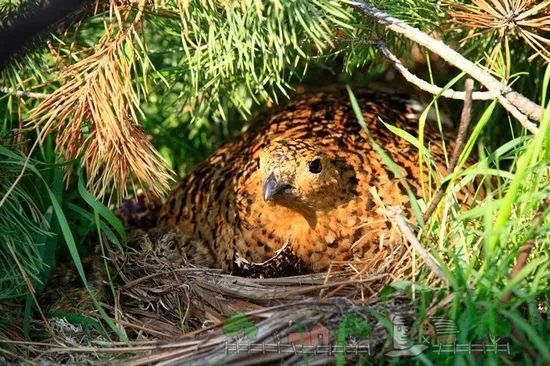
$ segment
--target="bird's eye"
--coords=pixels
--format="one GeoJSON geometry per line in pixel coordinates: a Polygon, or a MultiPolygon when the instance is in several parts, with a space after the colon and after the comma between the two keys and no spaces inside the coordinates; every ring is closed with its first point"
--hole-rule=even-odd
{"type": "Polygon", "coordinates": [[[310,162],[309,165],[309,171],[312,173],[317,174],[321,172],[322,171],[322,167],[321,160],[318,158],[316,158],[310,162]]]}

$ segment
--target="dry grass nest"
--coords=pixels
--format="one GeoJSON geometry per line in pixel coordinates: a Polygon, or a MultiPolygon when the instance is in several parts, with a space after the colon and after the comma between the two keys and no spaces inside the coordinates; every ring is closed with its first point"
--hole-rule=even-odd
{"type": "MultiPolygon", "coordinates": [[[[394,248],[390,245],[368,261],[335,264],[328,272],[279,278],[246,278],[223,273],[218,269],[196,267],[190,263],[190,239],[170,230],[154,230],[132,236],[126,254],[111,248],[107,259],[100,256],[84,263],[84,267],[102,278],[88,278],[92,293],[105,312],[102,316],[90,299],[89,292],[63,289],[62,280],[56,281],[57,297],[45,296],[39,301],[46,314],[44,320],[30,323],[34,342],[26,340],[16,324],[0,331],[5,333],[1,338],[9,339],[5,353],[11,358],[57,363],[64,362],[75,363],[86,362],[109,363],[114,360],[135,364],[256,364],[269,362],[302,363],[304,355],[295,347],[281,352],[272,350],[265,352],[265,347],[289,347],[288,336],[320,325],[328,330],[329,338],[324,344],[338,345],[337,334],[344,321],[352,316],[369,326],[368,332],[352,339],[354,345],[362,348],[369,358],[384,354],[392,345],[388,322],[382,320],[398,314],[410,325],[416,320],[416,304],[405,295],[395,292],[385,297],[380,291],[395,280],[412,278],[412,254],[405,244],[394,248]],[[247,343],[264,346],[262,350],[246,351],[247,343]],[[113,286],[109,285],[106,267],[110,268],[109,273],[113,286]],[[111,328],[105,320],[105,314],[112,320],[111,328]],[[254,337],[248,336],[253,328],[254,337]],[[236,352],[237,342],[241,350],[236,352]]],[[[334,359],[334,353],[317,349],[317,355],[308,355],[310,362],[319,363],[334,359]]],[[[357,358],[366,354],[350,352],[346,357],[357,358]]]]}

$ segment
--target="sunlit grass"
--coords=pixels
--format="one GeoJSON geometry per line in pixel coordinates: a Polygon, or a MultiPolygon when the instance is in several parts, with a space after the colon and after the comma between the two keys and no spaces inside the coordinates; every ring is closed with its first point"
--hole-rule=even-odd
{"type": "MultiPolygon", "coordinates": [[[[514,359],[529,363],[535,361],[526,354],[523,343],[528,341],[540,361],[548,362],[550,358],[545,336],[550,329],[547,323],[542,322],[537,307],[548,307],[547,295],[550,290],[550,229],[550,205],[550,146],[549,142],[550,102],[540,126],[540,133],[535,136],[524,136],[513,139],[492,152],[480,151],[478,162],[471,164],[475,145],[493,114],[496,104],[491,102],[477,120],[472,121],[471,133],[463,151],[457,169],[445,179],[450,183],[438,209],[426,223],[419,221],[416,213],[416,225],[419,240],[438,262],[447,277],[448,287],[436,280],[432,272],[425,266],[413,274],[411,290],[414,296],[433,300],[439,296],[452,296],[452,301],[438,312],[455,323],[458,329],[457,344],[488,343],[505,340],[510,344],[514,359]],[[520,251],[529,242],[533,247],[528,261],[510,277],[520,251]],[[466,185],[474,185],[476,193],[468,202],[463,202],[456,196],[458,191],[466,185]],[[511,166],[507,171],[498,166],[511,166]]],[[[415,146],[430,174],[438,174],[432,170],[436,163],[423,143],[422,137],[417,138],[387,123],[386,127],[415,146]]],[[[470,355],[435,356],[431,355],[434,362],[456,362],[474,357],[470,355]]],[[[400,180],[400,175],[389,156],[371,139],[382,159],[400,180]]],[[[348,88],[355,113],[360,123],[368,131],[354,96],[348,88]]],[[[548,67],[541,95],[545,97],[549,88],[550,69],[548,67]]],[[[487,362],[496,362],[499,354],[486,354],[487,362]]],[[[429,105],[421,117],[420,131],[422,131],[428,109],[433,106],[429,105]]],[[[421,309],[417,327],[428,317],[421,309]]]]}
{"type": "MultiPolygon", "coordinates": [[[[88,283],[82,257],[92,249],[85,246],[91,236],[105,257],[107,244],[123,248],[127,236],[117,217],[97,197],[120,194],[133,189],[125,183],[141,181],[161,191],[167,187],[168,177],[157,148],[173,169],[182,174],[226,139],[238,134],[241,123],[258,104],[283,100],[292,83],[304,77],[316,66],[327,72],[353,71],[370,66],[370,71],[383,68],[368,40],[377,36],[368,20],[354,17],[340,2],[326,3],[316,0],[281,4],[285,7],[263,7],[260,1],[240,12],[237,6],[227,11],[225,2],[190,2],[187,8],[164,2],[146,13],[138,32],[118,34],[116,25],[95,51],[87,48],[102,39],[105,24],[113,20],[99,16],[84,24],[83,29],[52,40],[55,52],[45,49],[22,59],[0,75],[1,84],[51,94],[33,114],[54,132],[33,153],[22,179],[8,196],[6,193],[25,164],[28,141],[13,145],[13,133],[20,133],[23,138],[35,140],[36,132],[19,129],[19,123],[29,120],[31,111],[43,101],[0,95],[0,300],[20,299],[24,304],[19,312],[28,338],[31,323],[40,316],[31,293],[39,292],[50,279],[57,260],[72,262],[99,315],[93,327],[105,339],[127,340],[121,326],[111,319],[88,283]],[[59,161],[59,152],[67,152],[64,162],[59,161]],[[64,183],[67,166],[72,171],[64,183]]],[[[429,307],[444,299],[451,299],[437,312],[455,322],[460,331],[456,342],[469,343],[502,339],[512,343],[512,356],[504,356],[516,363],[550,363],[548,350],[549,321],[541,316],[542,309],[549,306],[550,209],[541,204],[550,197],[550,112],[547,111],[536,136],[510,131],[512,124],[497,103],[476,103],[471,132],[459,159],[458,168],[446,178],[436,168],[423,134],[429,111],[435,109],[440,132],[448,128],[441,125],[438,100],[436,96],[421,116],[417,137],[391,126],[391,121],[382,121],[389,130],[416,146],[429,181],[448,180],[445,196],[430,219],[423,221],[422,213],[435,191],[426,183],[422,198],[408,193],[415,212],[415,224],[421,242],[437,261],[448,279],[447,287],[416,257],[411,283],[396,283],[385,291],[407,288],[419,303],[419,324],[428,316],[429,307]],[[521,249],[529,240],[534,244],[527,263],[512,277],[510,275],[521,249]],[[475,192],[469,196],[470,205],[462,204],[457,192],[474,184],[475,192]],[[539,361],[528,355],[525,344],[534,349],[539,361]]],[[[511,69],[519,79],[513,86],[541,104],[548,104],[550,72],[543,72],[538,62],[526,65],[524,55],[532,53],[529,43],[525,48],[507,46],[486,56],[497,75],[508,75],[511,69]]],[[[438,21],[446,17],[435,1],[393,1],[382,2],[392,13],[421,28],[438,28],[438,21]]],[[[438,356],[433,363],[474,363],[479,355],[438,356]]],[[[85,314],[60,314],[79,325],[91,321],[85,314]]],[[[115,297],[114,277],[109,275],[108,258],[102,258],[108,275],[106,281],[115,297]]],[[[446,88],[460,83],[464,75],[445,78],[446,88]]],[[[399,177],[397,169],[378,145],[376,150],[399,177]]],[[[499,363],[498,355],[486,354],[484,360],[489,363],[499,363]]],[[[386,35],[402,51],[410,51],[398,40],[386,35]]],[[[485,47],[474,47],[463,52],[474,54],[485,47]]],[[[365,78],[373,77],[363,69],[358,71],[365,78]]],[[[545,49],[532,47],[545,58],[545,49]]],[[[127,12],[130,21],[136,9],[127,12]]],[[[495,45],[487,40],[486,50],[495,45]]],[[[452,38],[453,32],[441,36],[452,38]]]]}

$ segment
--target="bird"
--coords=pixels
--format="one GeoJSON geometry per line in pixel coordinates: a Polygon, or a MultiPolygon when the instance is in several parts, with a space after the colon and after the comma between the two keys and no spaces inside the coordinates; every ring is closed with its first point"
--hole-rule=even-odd
{"type": "MultiPolygon", "coordinates": [[[[364,89],[357,91],[355,95],[370,137],[357,120],[346,89],[305,92],[290,100],[287,104],[269,109],[252,118],[241,135],[222,145],[181,180],[169,194],[159,214],[158,226],[178,229],[183,234],[192,236],[209,254],[210,264],[229,272],[235,271],[239,258],[248,263],[266,263],[283,249],[299,262],[305,272],[320,272],[328,269],[331,263],[364,259],[375,256],[383,243],[392,240],[395,245],[400,244],[392,233],[393,223],[378,210],[380,203],[402,207],[405,216],[415,221],[407,188],[417,197],[422,196],[422,186],[434,188],[438,183],[437,177],[445,172],[445,152],[441,135],[436,128],[426,126],[424,139],[437,166],[438,174],[421,173],[417,149],[414,144],[391,131],[386,124],[399,128],[414,136],[418,134],[418,105],[406,95],[393,92],[364,89]],[[376,142],[395,163],[404,179],[400,179],[379,154],[372,141],[376,142]]],[[[452,136],[443,134],[448,149],[452,144],[452,136]]]]}

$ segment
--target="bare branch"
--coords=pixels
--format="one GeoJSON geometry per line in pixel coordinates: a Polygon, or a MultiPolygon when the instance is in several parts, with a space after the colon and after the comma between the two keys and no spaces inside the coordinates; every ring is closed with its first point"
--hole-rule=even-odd
{"type": "Polygon", "coordinates": [[[31,158],[31,156],[35,149],[38,145],[40,138],[37,138],[30,150],[26,158],[22,167],[21,171],[16,178],[5,194],[0,200],[0,209],[6,201],[7,201],[8,197],[16,187],[19,182],[23,177],[27,168],[28,165],[31,158]]]}
{"type": "Polygon", "coordinates": [[[27,97],[37,99],[45,99],[50,96],[49,94],[26,91],[15,90],[7,87],[0,87],[0,93],[4,93],[6,94],[13,95],[21,97],[27,97]]]}
{"type": "Polygon", "coordinates": [[[388,210],[379,209],[382,213],[395,221],[400,230],[407,240],[419,254],[422,259],[427,266],[442,280],[449,285],[449,280],[441,268],[432,257],[430,254],[420,243],[412,229],[408,225],[401,213],[401,209],[397,207],[393,207],[388,210]]]}
{"type": "Polygon", "coordinates": [[[522,95],[512,90],[506,85],[502,83],[485,71],[442,42],[431,37],[427,34],[380,10],[360,0],[357,0],[351,3],[365,13],[375,18],[378,22],[394,32],[402,34],[409,39],[437,54],[443,59],[452,65],[467,73],[486,87],[489,91],[498,95],[498,100],[502,106],[510,112],[520,123],[525,128],[533,134],[537,133],[538,127],[528,119],[540,121],[542,117],[542,108],[538,105],[522,95]]]}
{"type": "MultiPolygon", "coordinates": [[[[441,96],[445,98],[461,100],[465,100],[465,92],[442,88],[425,81],[418,77],[407,69],[401,62],[387,47],[383,41],[379,41],[375,43],[377,48],[391,63],[394,67],[405,79],[419,88],[431,94],[441,96]]],[[[477,100],[492,100],[498,97],[498,93],[492,92],[473,92],[472,99],[477,100]]]]}
{"type": "MultiPolygon", "coordinates": [[[[525,265],[534,246],[534,240],[528,240],[520,249],[518,255],[517,260],[510,273],[510,279],[513,279],[517,274],[525,265]]],[[[512,296],[512,289],[503,295],[501,299],[502,303],[508,303],[512,296]]]]}
{"type": "Polygon", "coordinates": [[[466,135],[468,131],[471,119],[472,111],[472,101],[473,97],[474,81],[468,77],[465,81],[465,91],[466,95],[463,106],[459,128],[455,145],[451,159],[448,169],[448,174],[451,174],[455,169],[458,163],[459,157],[462,152],[464,145],[466,141],[466,135]]]}
{"type": "MultiPolygon", "coordinates": [[[[525,265],[535,245],[535,239],[536,238],[532,237],[525,242],[520,249],[518,254],[517,259],[515,264],[510,272],[509,276],[510,280],[514,279],[520,271],[525,265]]],[[[539,227],[543,225],[544,219],[544,212],[550,204],[550,198],[546,198],[540,205],[533,221],[533,226],[532,233],[534,234],[539,227]]],[[[501,302],[505,303],[509,302],[512,296],[512,289],[511,289],[503,295],[501,299],[501,302]]]]}
{"type": "MultiPolygon", "coordinates": [[[[463,149],[466,135],[468,131],[471,119],[472,99],[474,84],[472,79],[468,78],[465,82],[465,96],[463,109],[462,111],[460,124],[455,145],[446,174],[447,177],[452,174],[456,168],[459,157],[463,149]]],[[[448,180],[439,187],[439,188],[424,214],[424,222],[427,222],[435,210],[437,206],[443,197],[448,184],[448,180]]]]}

